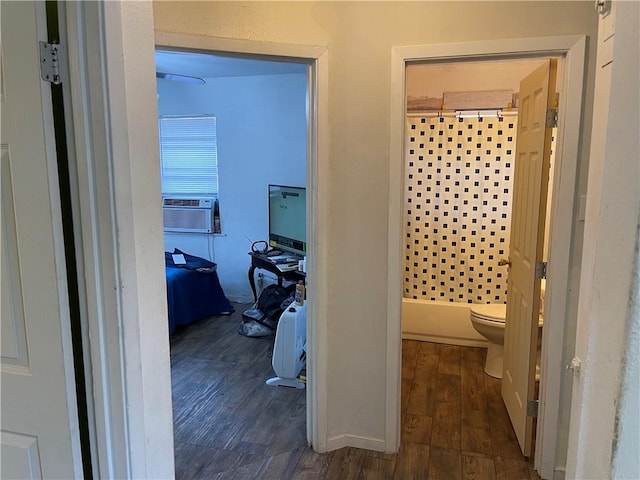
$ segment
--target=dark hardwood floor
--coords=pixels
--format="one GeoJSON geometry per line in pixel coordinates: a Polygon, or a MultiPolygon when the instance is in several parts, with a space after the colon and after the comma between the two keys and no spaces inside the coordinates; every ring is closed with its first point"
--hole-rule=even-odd
{"type": "Polygon", "coordinates": [[[385,454],[353,448],[320,454],[307,447],[305,391],[265,385],[265,380],[274,375],[271,366],[273,338],[248,338],[237,334],[242,311],[251,306],[235,304],[236,312],[229,316],[216,316],[185,327],[171,336],[171,343],[176,479],[333,479],[337,480],[358,479],[534,480],[538,478],[527,459],[522,456],[500,396],[500,381],[483,374],[485,350],[404,340],[402,376],[402,446],[399,454],[385,454]]]}

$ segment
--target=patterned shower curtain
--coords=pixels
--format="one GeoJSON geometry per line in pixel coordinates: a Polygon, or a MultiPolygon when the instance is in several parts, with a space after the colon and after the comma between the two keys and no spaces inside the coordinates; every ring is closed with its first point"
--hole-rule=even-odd
{"type": "Polygon", "coordinates": [[[506,303],[507,267],[498,265],[499,260],[508,256],[513,171],[517,126],[517,116],[461,118],[447,114],[439,116],[408,117],[405,177],[405,248],[403,292],[406,298],[471,303],[506,303]]]}

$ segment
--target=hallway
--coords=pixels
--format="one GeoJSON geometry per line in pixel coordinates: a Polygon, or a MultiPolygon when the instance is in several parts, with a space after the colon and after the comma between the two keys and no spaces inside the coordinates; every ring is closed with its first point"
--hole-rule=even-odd
{"type": "Polygon", "coordinates": [[[539,480],[527,459],[522,456],[500,395],[500,382],[483,373],[485,349],[403,340],[402,397],[402,446],[398,456],[348,447],[319,455],[305,445],[305,391],[267,387],[263,380],[272,375],[271,360],[273,338],[249,338],[236,334],[244,306],[236,304],[236,312],[229,316],[217,316],[199,322],[179,331],[171,337],[176,475],[177,479],[324,479],[345,480],[352,479],[539,480]]]}

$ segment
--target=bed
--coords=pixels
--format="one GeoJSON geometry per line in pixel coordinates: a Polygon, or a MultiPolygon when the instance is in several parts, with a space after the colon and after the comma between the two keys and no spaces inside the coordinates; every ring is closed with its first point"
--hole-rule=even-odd
{"type": "Polygon", "coordinates": [[[227,314],[232,313],[234,309],[226,297],[220,284],[216,270],[216,264],[202,258],[190,255],[175,248],[174,252],[165,252],[167,294],[169,329],[170,334],[174,332],[178,326],[185,325],[216,314],[227,314]],[[173,254],[183,254],[186,263],[182,265],[175,265],[173,254]]]}

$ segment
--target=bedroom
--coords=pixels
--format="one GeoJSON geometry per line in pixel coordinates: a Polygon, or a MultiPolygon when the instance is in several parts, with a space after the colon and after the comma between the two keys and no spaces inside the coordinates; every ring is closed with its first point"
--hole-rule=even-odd
{"type": "MultiPolygon", "coordinates": [[[[264,364],[269,370],[273,338],[250,339],[237,334],[241,313],[253,304],[253,295],[247,278],[252,242],[268,238],[268,184],[307,186],[307,68],[306,64],[221,56],[203,53],[156,50],[159,127],[161,142],[173,139],[172,123],[177,119],[196,128],[199,120],[208,129],[215,129],[207,147],[214,151],[217,169],[204,187],[200,172],[192,176],[185,171],[188,183],[171,181],[174,177],[163,175],[162,198],[211,198],[219,201],[219,233],[204,233],[164,231],[165,252],[180,251],[217,264],[216,275],[201,275],[170,267],[171,255],[167,252],[167,281],[176,457],[176,472],[184,476],[198,468],[198,476],[215,474],[211,469],[253,461],[263,446],[252,442],[252,453],[238,456],[238,441],[247,449],[251,426],[229,413],[229,404],[242,405],[241,410],[250,410],[251,396],[292,406],[301,421],[295,422],[272,442],[275,448],[287,448],[304,443],[305,393],[270,391],[264,385],[264,364]],[[169,274],[192,275],[184,284],[175,284],[169,274]],[[230,317],[212,316],[231,310],[236,310],[230,317]],[[221,425],[235,431],[229,434],[221,425]]],[[[277,279],[268,272],[259,269],[255,276],[258,290],[277,279]]],[[[174,152],[188,147],[171,145],[164,150],[174,152]]],[[[254,420],[262,410],[256,409],[247,418],[254,420]]],[[[265,422],[277,422],[276,417],[265,422]]]]}
{"type": "Polygon", "coordinates": [[[217,271],[227,298],[233,302],[246,303],[253,301],[247,276],[250,261],[248,255],[252,242],[266,239],[268,231],[267,186],[271,184],[306,186],[307,172],[307,68],[304,64],[225,57],[193,53],[158,51],[156,57],[157,71],[172,73],[171,78],[157,78],[158,98],[158,112],[160,116],[215,116],[218,169],[218,178],[213,180],[209,191],[178,187],[168,191],[163,185],[163,196],[184,197],[211,196],[219,200],[221,230],[219,234],[165,232],[165,251],[171,251],[175,248],[217,263],[217,271]],[[202,78],[205,83],[176,80],[185,77],[202,78]]]}

